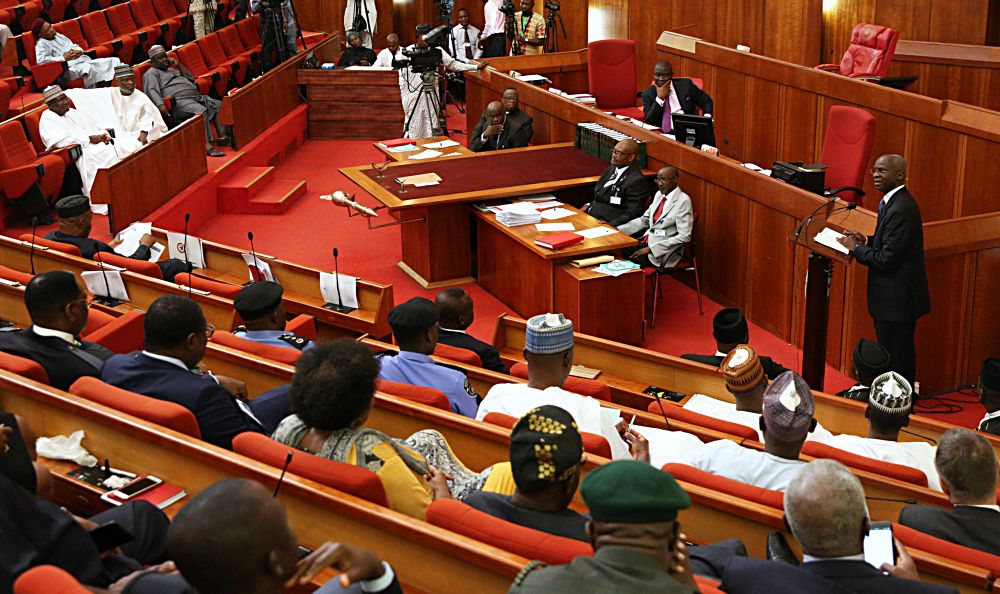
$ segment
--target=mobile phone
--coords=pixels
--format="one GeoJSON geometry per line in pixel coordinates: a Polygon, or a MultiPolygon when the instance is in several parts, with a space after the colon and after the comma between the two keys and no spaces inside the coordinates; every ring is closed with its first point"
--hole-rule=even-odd
{"type": "Polygon", "coordinates": [[[302,560],[314,551],[302,545],[297,545],[297,550],[296,552],[298,560],[302,560]]]}
{"type": "Polygon", "coordinates": [[[869,531],[864,540],[863,547],[865,561],[880,570],[883,563],[895,565],[897,552],[895,547],[891,522],[881,522],[872,522],[869,531]]]}
{"type": "Polygon", "coordinates": [[[111,492],[111,495],[122,500],[127,500],[153,488],[162,483],[162,480],[152,475],[147,475],[138,478],[130,482],[118,489],[111,492]]]}
{"type": "Polygon", "coordinates": [[[97,527],[88,532],[99,552],[104,552],[112,550],[124,544],[131,542],[134,538],[131,533],[116,522],[113,521],[97,527]]]}

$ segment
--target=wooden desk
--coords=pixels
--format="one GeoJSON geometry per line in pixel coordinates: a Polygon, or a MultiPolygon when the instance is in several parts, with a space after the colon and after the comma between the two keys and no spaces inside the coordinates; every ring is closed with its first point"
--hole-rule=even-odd
{"type": "MultiPolygon", "coordinates": [[[[428,138],[414,139],[413,142],[418,148],[410,151],[402,152],[392,152],[379,142],[374,143],[374,147],[387,156],[387,158],[393,161],[409,161],[410,156],[424,149],[424,145],[431,144],[445,140],[450,140],[449,136],[436,136],[428,138]]],[[[462,145],[458,145],[441,149],[433,149],[444,154],[442,156],[424,160],[427,161],[447,158],[451,155],[474,155],[473,151],[462,145]]]]}
{"type": "MultiPolygon", "coordinates": [[[[598,336],[638,344],[642,338],[644,285],[642,271],[635,271],[616,278],[586,270],[579,270],[566,263],[570,260],[603,254],[620,255],[622,249],[638,244],[635,239],[618,232],[557,250],[551,250],[535,244],[535,239],[548,233],[537,231],[534,224],[507,228],[496,220],[496,214],[476,211],[475,215],[477,226],[477,276],[480,285],[526,318],[547,312],[562,312],[577,326],[599,331],[598,336]]],[[[563,206],[576,214],[556,221],[572,223],[577,230],[603,226],[598,220],[570,206],[563,206]]]]}
{"type": "Polygon", "coordinates": [[[342,168],[341,172],[380,202],[398,219],[409,221],[401,226],[402,260],[398,265],[424,288],[434,288],[471,282],[470,218],[466,203],[594,185],[608,163],[572,148],[571,142],[556,145],[536,146],[440,159],[429,162],[399,162],[390,164],[382,178],[377,178],[370,165],[342,168]],[[393,178],[437,171],[443,179],[439,185],[402,191],[393,178]]]}
{"type": "Polygon", "coordinates": [[[309,106],[309,136],[313,139],[350,139],[395,138],[402,134],[404,118],[397,71],[337,70],[299,70],[297,83],[306,85],[306,93],[309,106]]]}

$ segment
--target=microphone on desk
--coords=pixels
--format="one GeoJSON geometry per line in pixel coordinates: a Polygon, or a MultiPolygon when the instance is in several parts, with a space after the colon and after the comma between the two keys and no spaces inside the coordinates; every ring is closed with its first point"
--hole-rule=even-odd
{"type": "Polygon", "coordinates": [[[322,199],[330,200],[337,205],[355,209],[360,214],[367,217],[377,217],[378,213],[374,210],[355,201],[343,191],[337,190],[331,194],[319,197],[322,199]]]}
{"type": "Polygon", "coordinates": [[[33,260],[33,256],[35,247],[36,231],[39,221],[39,217],[35,215],[32,219],[32,241],[29,250],[29,259],[30,267],[32,275],[36,274],[34,265],[33,260]]]}
{"type": "Polygon", "coordinates": [[[355,308],[348,307],[343,305],[339,280],[339,261],[338,263],[339,251],[335,246],[332,250],[335,266],[336,285],[337,293],[337,304],[326,304],[324,307],[340,313],[348,313],[355,310],[355,308]]]}
{"type": "Polygon", "coordinates": [[[262,278],[261,272],[257,265],[258,260],[253,243],[253,235],[252,231],[248,231],[247,235],[250,243],[250,251],[253,259],[253,263],[251,271],[252,282],[259,282],[262,278]]]}
{"type": "Polygon", "coordinates": [[[100,255],[100,246],[98,242],[93,241],[94,257],[99,263],[106,287],[107,297],[95,297],[93,301],[108,307],[115,307],[123,303],[123,301],[113,298],[111,293],[110,286],[106,271],[105,266],[100,255]]]}
{"type": "Polygon", "coordinates": [[[866,496],[865,499],[875,501],[882,501],[904,503],[914,505],[919,502],[915,499],[906,499],[890,498],[880,497],[866,496]]]}
{"type": "Polygon", "coordinates": [[[183,242],[182,247],[185,259],[185,269],[189,276],[188,277],[189,299],[192,299],[192,272],[189,260],[187,243],[188,233],[188,226],[190,218],[190,214],[185,212],[184,219],[183,242]]]}
{"type": "Polygon", "coordinates": [[[659,395],[657,391],[653,391],[653,395],[657,403],[666,425],[667,430],[672,430],[670,424],[669,419],[666,413],[662,404],[662,399],[659,395]]]}
{"type": "Polygon", "coordinates": [[[817,214],[823,209],[842,200],[838,197],[835,196],[823,202],[820,206],[816,207],[813,211],[798,224],[795,230],[794,235],[797,241],[803,231],[817,214]]]}
{"type": "Polygon", "coordinates": [[[285,462],[278,480],[275,486],[272,497],[276,498],[288,468],[293,458],[293,450],[288,450],[286,457],[285,462]]]}
{"type": "Polygon", "coordinates": [[[728,138],[723,138],[723,143],[726,147],[730,149],[732,154],[734,158],[740,162],[741,164],[745,163],[745,162],[734,146],[733,146],[728,138]]]}

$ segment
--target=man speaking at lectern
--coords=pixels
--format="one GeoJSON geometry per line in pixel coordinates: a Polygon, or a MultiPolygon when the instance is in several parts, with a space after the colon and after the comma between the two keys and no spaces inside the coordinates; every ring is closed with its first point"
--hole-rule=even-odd
{"type": "Polygon", "coordinates": [[[891,368],[913,384],[916,370],[916,353],[914,339],[916,320],[930,312],[931,307],[925,268],[921,215],[917,203],[905,186],[907,165],[902,156],[889,154],[879,157],[872,170],[874,185],[884,195],[878,206],[878,216],[875,235],[867,237],[855,231],[849,231],[839,240],[856,258],[859,263],[868,267],[868,310],[873,319],[877,340],[890,354],[891,368]]]}

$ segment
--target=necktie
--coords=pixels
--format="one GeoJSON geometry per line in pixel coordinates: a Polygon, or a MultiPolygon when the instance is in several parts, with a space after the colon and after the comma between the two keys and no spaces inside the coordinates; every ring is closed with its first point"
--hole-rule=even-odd
{"type": "Polygon", "coordinates": [[[878,213],[878,219],[881,219],[885,210],[886,206],[886,202],[883,200],[879,202],[878,213]]]}
{"type": "Polygon", "coordinates": [[[468,26],[463,26],[464,35],[464,39],[465,53],[467,59],[473,59],[473,54],[471,44],[471,42],[468,31],[468,26]]]}
{"type": "MultiPolygon", "coordinates": [[[[667,199],[665,195],[660,202],[653,217],[653,223],[659,220],[662,215],[666,205],[667,199]]],[[[652,230],[652,223],[649,229],[646,234],[643,238],[643,243],[648,244],[648,240],[649,234],[652,230]]]]}

